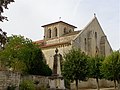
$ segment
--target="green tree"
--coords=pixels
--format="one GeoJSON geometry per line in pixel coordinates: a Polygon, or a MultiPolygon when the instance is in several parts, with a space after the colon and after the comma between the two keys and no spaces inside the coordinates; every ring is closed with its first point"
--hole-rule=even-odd
{"type": "Polygon", "coordinates": [[[52,71],[51,70],[43,61],[43,55],[41,49],[37,46],[39,45],[37,45],[32,42],[33,41],[27,38],[25,38],[22,36],[12,35],[14,36],[9,37],[8,40],[8,44],[7,44],[5,49],[1,52],[0,58],[4,64],[10,68],[13,68],[14,71],[19,71],[30,74],[39,75],[51,75],[52,71]]]}
{"type": "Polygon", "coordinates": [[[91,78],[95,78],[97,83],[97,89],[99,90],[99,79],[103,78],[102,77],[101,70],[102,62],[104,59],[104,58],[97,55],[98,56],[92,57],[90,57],[88,63],[89,61],[89,77],[91,78]]]}
{"type": "MultiPolygon", "coordinates": [[[[21,71],[23,71],[27,68],[23,68],[23,64],[24,66],[25,64],[23,61],[23,59],[19,58],[20,54],[19,53],[22,47],[25,47],[23,46],[27,43],[32,43],[32,41],[26,38],[25,40],[23,36],[12,35],[14,36],[9,37],[8,39],[8,43],[6,44],[6,48],[0,52],[1,54],[0,53],[0,58],[2,63],[9,68],[12,68],[15,72],[16,70],[21,71]],[[19,66],[19,70],[18,68],[19,66]]],[[[24,67],[26,67],[25,65],[24,67]]]]}
{"type": "MultiPolygon", "coordinates": [[[[11,4],[9,3],[14,2],[14,0],[0,0],[0,22],[3,22],[3,20],[7,20],[8,21],[7,17],[3,16],[2,14],[4,11],[4,9],[8,9],[8,4],[11,4]]],[[[6,35],[7,33],[2,31],[1,27],[0,30],[0,49],[5,47],[3,46],[6,44],[7,40],[7,36],[6,35]]]]}
{"type": "Polygon", "coordinates": [[[2,17],[2,13],[4,12],[4,9],[8,9],[8,4],[11,4],[9,3],[14,2],[14,0],[0,0],[0,21],[4,22],[2,21],[5,20],[3,19],[8,20],[7,17],[3,16],[2,17]]]}
{"type": "Polygon", "coordinates": [[[4,49],[5,45],[7,42],[7,33],[2,31],[2,29],[0,29],[0,50],[3,49],[4,49]]]}
{"type": "Polygon", "coordinates": [[[118,83],[118,90],[120,90],[120,52],[118,51],[114,51],[112,54],[105,58],[105,59],[102,66],[102,71],[104,75],[105,78],[109,80],[114,80],[115,86],[116,89],[116,80],[118,83]]]}
{"type": "Polygon", "coordinates": [[[24,62],[26,63],[27,69],[29,74],[35,75],[39,75],[50,76],[52,73],[51,69],[48,67],[49,66],[45,64],[44,61],[43,54],[40,48],[36,45],[32,43],[33,44],[29,43],[31,44],[26,44],[25,46],[21,48],[20,53],[21,55],[20,56],[21,60],[23,57],[24,62]]]}
{"type": "Polygon", "coordinates": [[[70,53],[66,53],[64,56],[64,60],[65,59],[63,63],[62,72],[62,73],[66,80],[67,79],[71,81],[71,82],[75,80],[76,84],[76,90],[78,90],[78,81],[82,80],[83,81],[84,79],[85,81],[88,73],[88,71],[87,56],[78,49],[73,49],[68,52],[70,53]]]}

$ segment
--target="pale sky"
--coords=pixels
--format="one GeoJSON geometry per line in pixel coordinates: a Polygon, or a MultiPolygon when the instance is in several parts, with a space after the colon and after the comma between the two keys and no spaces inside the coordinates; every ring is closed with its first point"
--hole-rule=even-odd
{"type": "Polygon", "coordinates": [[[1,28],[8,33],[8,36],[12,35],[10,34],[18,35],[22,35],[33,40],[33,41],[43,39],[43,29],[41,26],[45,24],[51,23],[57,21],[59,21],[59,17],[61,17],[61,20],[73,25],[77,27],[76,31],[77,30],[83,29],[89,22],[93,18],[93,14],[95,13],[104,32],[107,36],[109,42],[113,50],[118,50],[120,47],[120,4],[119,0],[15,0],[15,3],[10,4],[8,10],[5,10],[4,15],[8,16],[9,21],[4,21],[2,24],[0,21],[0,28],[1,28]]]}

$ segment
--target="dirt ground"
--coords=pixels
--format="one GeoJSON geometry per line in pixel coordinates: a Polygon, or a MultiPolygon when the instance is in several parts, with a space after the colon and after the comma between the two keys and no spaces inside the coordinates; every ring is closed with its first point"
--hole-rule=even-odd
{"type": "MultiPolygon", "coordinates": [[[[100,88],[100,90],[116,90],[113,88],[100,88]]],[[[78,89],[81,90],[98,90],[96,89],[78,89]]]]}

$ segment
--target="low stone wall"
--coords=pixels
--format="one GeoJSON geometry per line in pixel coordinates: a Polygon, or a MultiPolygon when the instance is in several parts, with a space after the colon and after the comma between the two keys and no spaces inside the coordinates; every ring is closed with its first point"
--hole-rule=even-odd
{"type": "MultiPolygon", "coordinates": [[[[46,87],[50,84],[49,81],[48,77],[33,75],[21,76],[21,74],[17,72],[4,71],[0,71],[0,90],[6,90],[8,86],[12,86],[11,85],[18,87],[17,88],[16,90],[18,90],[20,82],[23,80],[31,80],[35,83],[37,83],[35,84],[39,87],[44,86],[46,87]]],[[[91,78],[87,81],[83,81],[79,83],[79,88],[95,88],[97,87],[96,82],[96,80],[91,78]]],[[[100,86],[101,87],[113,87],[114,85],[115,84],[111,81],[106,80],[102,79],[103,80],[99,80],[100,86]]],[[[71,89],[74,90],[75,86],[75,82],[73,83],[71,83],[71,89]]]]}
{"type": "Polygon", "coordinates": [[[31,80],[35,83],[37,83],[35,84],[39,87],[43,86],[47,87],[49,85],[49,81],[48,77],[35,75],[28,75],[26,76],[22,76],[21,81],[24,80],[31,80]]]}
{"type": "MultiPolygon", "coordinates": [[[[82,88],[88,88],[92,89],[97,88],[97,84],[95,79],[91,78],[87,81],[83,81],[79,82],[79,89],[82,88]]],[[[109,81],[104,79],[100,79],[102,80],[99,80],[99,84],[101,88],[105,88],[114,87],[114,82],[113,81],[109,81]]],[[[70,84],[72,85],[70,86],[72,90],[76,89],[75,88],[75,82],[70,84]]]]}
{"type": "Polygon", "coordinates": [[[6,90],[8,86],[13,86],[17,87],[16,90],[20,90],[18,89],[19,87],[19,85],[22,80],[32,80],[34,82],[36,82],[34,83],[38,86],[37,87],[45,86],[45,87],[49,84],[49,80],[48,77],[33,75],[21,76],[21,74],[17,72],[5,71],[0,71],[0,90],[6,90]]]}
{"type": "Polygon", "coordinates": [[[20,82],[20,74],[16,72],[4,71],[0,71],[0,90],[6,90],[8,86],[14,85],[14,86],[18,87],[20,82]]]}

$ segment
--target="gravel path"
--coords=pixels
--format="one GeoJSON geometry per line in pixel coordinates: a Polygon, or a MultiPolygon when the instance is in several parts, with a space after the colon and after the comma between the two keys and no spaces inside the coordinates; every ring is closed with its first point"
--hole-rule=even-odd
{"type": "MultiPolygon", "coordinates": [[[[102,88],[99,90],[114,90],[114,88],[102,88]]],[[[78,89],[81,90],[98,90],[96,89],[78,89]]]]}

